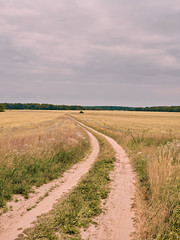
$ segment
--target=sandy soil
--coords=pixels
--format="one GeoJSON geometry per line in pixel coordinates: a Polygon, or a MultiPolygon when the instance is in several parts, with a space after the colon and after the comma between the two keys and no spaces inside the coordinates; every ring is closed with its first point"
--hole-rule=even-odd
{"type": "Polygon", "coordinates": [[[91,141],[92,150],[91,154],[87,157],[85,161],[74,165],[71,169],[64,174],[63,177],[48,184],[46,184],[37,189],[35,189],[35,193],[31,195],[29,199],[25,199],[19,196],[14,196],[14,199],[18,199],[18,202],[13,201],[7,204],[11,206],[11,210],[4,214],[0,218],[0,239],[5,240],[13,240],[17,238],[19,234],[23,232],[23,230],[32,226],[32,222],[36,221],[38,216],[42,214],[50,211],[55,203],[63,197],[63,196],[71,191],[73,187],[75,187],[80,180],[89,170],[96,159],[98,155],[99,149],[99,145],[97,140],[92,134],[87,131],[91,141]],[[48,196],[43,197],[48,191],[48,196]],[[26,210],[29,209],[29,211],[26,210]]]}
{"type": "MultiPolygon", "coordinates": [[[[103,208],[103,212],[100,216],[95,219],[97,223],[97,228],[95,225],[91,225],[86,231],[81,232],[82,239],[87,240],[127,240],[134,239],[134,231],[135,233],[134,220],[135,214],[132,207],[134,202],[135,188],[134,184],[135,182],[135,175],[133,172],[129,159],[126,154],[124,150],[120,147],[118,143],[111,138],[96,131],[88,127],[87,128],[97,133],[104,137],[109,141],[113,148],[116,154],[116,161],[114,166],[114,170],[111,174],[112,181],[110,186],[111,190],[109,195],[104,204],[103,208]]],[[[86,126],[85,125],[79,122],[82,126],[86,126]]]]}

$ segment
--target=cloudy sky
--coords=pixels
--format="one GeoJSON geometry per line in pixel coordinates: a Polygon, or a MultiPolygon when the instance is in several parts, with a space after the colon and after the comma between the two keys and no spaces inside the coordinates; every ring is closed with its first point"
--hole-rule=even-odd
{"type": "Polygon", "coordinates": [[[33,102],[63,104],[97,105],[141,106],[164,105],[180,105],[180,0],[135,0],[131,1],[125,0],[66,0],[0,0],[0,102],[33,102]]]}

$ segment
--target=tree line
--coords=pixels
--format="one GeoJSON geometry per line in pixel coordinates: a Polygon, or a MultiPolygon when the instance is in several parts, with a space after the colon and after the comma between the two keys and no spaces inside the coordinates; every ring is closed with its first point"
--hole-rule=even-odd
{"type": "Polygon", "coordinates": [[[47,104],[31,103],[3,103],[3,104],[5,108],[5,109],[24,110],[22,109],[31,110],[83,110],[84,108],[80,106],[74,105],[70,106],[66,105],[59,105],[47,104]]]}
{"type": "Polygon", "coordinates": [[[2,103],[4,104],[0,104],[0,110],[1,112],[4,111],[4,107],[5,109],[24,110],[22,109],[32,110],[109,110],[113,111],[116,110],[121,111],[119,110],[128,111],[143,111],[162,112],[180,112],[180,106],[164,106],[144,107],[133,107],[113,106],[89,106],[69,105],[56,105],[52,104],[28,103],[2,103]]]}
{"type": "Polygon", "coordinates": [[[157,106],[153,107],[139,107],[134,109],[134,111],[144,111],[159,112],[180,112],[180,106],[157,106]]]}

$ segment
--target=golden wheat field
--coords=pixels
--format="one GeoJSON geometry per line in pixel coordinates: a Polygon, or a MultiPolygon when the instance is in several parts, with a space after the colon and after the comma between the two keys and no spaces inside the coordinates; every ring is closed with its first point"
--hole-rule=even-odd
{"type": "Polygon", "coordinates": [[[180,115],[179,113],[155,112],[139,112],[119,111],[87,111],[83,114],[79,114],[78,112],[71,112],[71,114],[88,123],[92,124],[96,127],[107,128],[111,128],[116,131],[121,130],[126,130],[130,129],[132,131],[138,131],[142,132],[143,131],[165,133],[172,132],[172,131],[176,134],[180,134],[180,115]]]}
{"type": "MultiPolygon", "coordinates": [[[[0,167],[2,166],[0,173],[4,177],[4,165],[10,169],[12,168],[12,163],[17,163],[17,173],[21,172],[18,161],[19,158],[21,163],[31,160],[31,169],[34,163],[38,159],[42,160],[57,154],[60,149],[68,148],[68,151],[75,148],[74,152],[67,152],[71,156],[79,157],[78,153],[86,153],[89,145],[86,133],[67,116],[70,115],[89,126],[115,139],[127,152],[137,176],[135,208],[136,206],[136,214],[137,238],[142,240],[161,239],[179,239],[180,220],[179,204],[180,198],[179,194],[180,182],[179,176],[180,170],[180,113],[139,112],[117,111],[86,111],[82,114],[77,111],[21,111],[10,111],[0,114],[0,167]]],[[[14,191],[25,195],[29,190],[28,186],[22,190],[20,187],[25,180],[17,178],[14,191]]],[[[4,201],[8,200],[14,192],[10,191],[5,193],[0,200],[1,207],[4,207],[4,201]]],[[[43,184],[42,175],[37,181],[37,185],[43,184]]],[[[5,182],[0,182],[2,187],[5,182]]],[[[55,169],[51,167],[53,173],[55,169]]],[[[37,168],[41,165],[41,161],[37,168]]],[[[47,163],[48,168],[50,163],[47,163]]]]}
{"type": "Polygon", "coordinates": [[[10,158],[15,155],[29,154],[39,156],[50,154],[53,148],[54,148],[60,144],[73,145],[79,141],[86,138],[84,131],[72,122],[63,112],[57,111],[36,111],[21,110],[17,111],[7,111],[0,115],[0,164],[4,161],[8,162],[10,158]]]}

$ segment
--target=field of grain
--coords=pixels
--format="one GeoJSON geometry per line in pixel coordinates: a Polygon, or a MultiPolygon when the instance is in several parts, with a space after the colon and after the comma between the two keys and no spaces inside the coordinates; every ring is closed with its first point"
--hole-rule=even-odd
{"type": "Polygon", "coordinates": [[[137,173],[138,184],[136,198],[137,215],[136,218],[138,230],[137,234],[137,239],[179,239],[180,234],[179,231],[180,227],[179,194],[180,183],[179,179],[180,161],[180,113],[163,113],[141,112],[105,111],[86,111],[82,114],[71,112],[71,115],[88,125],[114,138],[117,142],[125,148],[137,173]]]}
{"type": "MultiPolygon", "coordinates": [[[[180,113],[125,112],[127,111],[85,111],[83,115],[76,111],[25,111],[8,111],[0,114],[0,201],[1,213],[7,211],[6,202],[11,199],[14,194],[21,194],[28,198],[29,194],[32,190],[32,186],[39,186],[61,176],[68,169],[75,163],[79,161],[86,155],[89,150],[89,142],[86,134],[68,115],[73,117],[99,131],[115,139],[127,152],[137,175],[136,208],[136,218],[137,238],[142,240],[161,239],[166,239],[171,240],[179,238],[179,219],[180,215],[179,208],[179,193],[180,183],[179,179],[180,143],[180,113]]],[[[99,159],[103,159],[102,166],[98,163],[84,180],[64,202],[60,204],[58,209],[47,217],[47,221],[42,220],[39,225],[29,232],[27,239],[31,239],[34,234],[40,238],[45,231],[46,235],[55,237],[57,228],[60,228],[63,234],[74,235],[79,239],[79,226],[87,226],[89,222],[93,221],[93,216],[97,215],[101,212],[100,205],[100,200],[104,197],[103,192],[105,191],[106,198],[108,193],[109,172],[112,167],[113,152],[106,142],[102,143],[99,138],[101,149],[99,159]],[[91,187],[103,190],[100,195],[94,194],[91,187]],[[104,180],[100,181],[105,185],[99,186],[98,180],[103,172],[102,176],[104,180]],[[107,169],[107,160],[111,167],[107,169]],[[76,201],[76,209],[73,208],[76,201]],[[90,216],[85,213],[91,212],[90,216]],[[88,184],[85,188],[83,184],[88,184]]]]}
{"type": "Polygon", "coordinates": [[[86,133],[76,124],[66,116],[64,112],[58,111],[7,111],[0,114],[0,208],[4,207],[7,200],[10,200],[13,194],[22,194],[27,198],[32,186],[39,186],[60,176],[65,170],[69,168],[75,163],[84,157],[88,150],[89,144],[86,133]]]}

